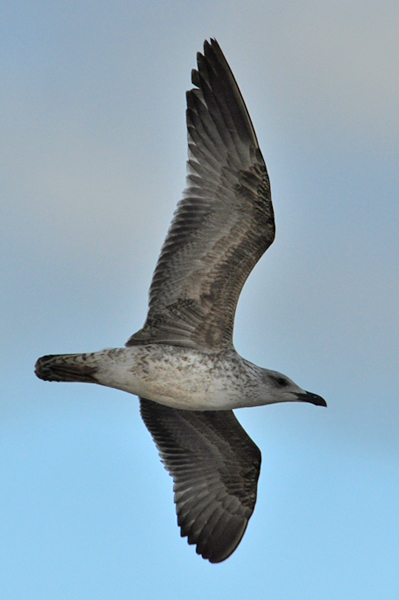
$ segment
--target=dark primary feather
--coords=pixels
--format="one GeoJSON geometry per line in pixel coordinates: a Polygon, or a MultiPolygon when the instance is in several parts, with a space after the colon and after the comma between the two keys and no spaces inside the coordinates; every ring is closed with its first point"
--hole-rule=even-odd
{"type": "Polygon", "coordinates": [[[202,349],[219,350],[231,344],[236,306],[242,288],[250,272],[274,239],[275,228],[268,175],[252,123],[239,89],[228,64],[217,42],[204,43],[204,54],[197,54],[198,69],[192,71],[192,82],[197,87],[187,92],[187,123],[189,152],[187,185],[183,199],[179,203],[159,258],[150,289],[149,313],[144,327],[130,338],[126,345],[149,343],[164,343],[202,349]]]}
{"type": "Polygon", "coordinates": [[[181,535],[188,537],[188,543],[197,545],[197,553],[214,563],[220,562],[229,557],[238,545],[245,531],[256,502],[257,484],[260,471],[261,454],[259,449],[243,429],[232,411],[191,411],[175,409],[141,398],[141,415],[155,442],[166,468],[174,479],[174,494],[181,535]]]}

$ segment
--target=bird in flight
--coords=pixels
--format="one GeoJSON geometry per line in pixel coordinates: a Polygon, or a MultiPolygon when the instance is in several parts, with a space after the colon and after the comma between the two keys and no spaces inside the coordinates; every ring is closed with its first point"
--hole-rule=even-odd
{"type": "Polygon", "coordinates": [[[94,383],[123,390],[140,397],[141,415],[157,446],[161,459],[174,481],[174,499],[181,533],[202,557],[215,564],[227,559],[239,545],[255,506],[261,459],[260,450],[244,430],[233,413],[233,409],[300,400],[326,407],[325,399],[304,390],[283,374],[257,366],[238,355],[233,344],[233,329],[236,306],[244,283],[257,262],[274,240],[275,226],[268,173],[249,114],[233,74],[216,40],[205,41],[203,54],[197,53],[197,68],[192,71],[193,89],[188,91],[186,116],[188,137],[187,187],[175,213],[154,272],[149,294],[149,309],[145,325],[127,341],[125,347],[80,354],[42,356],[36,363],[36,376],[47,381],[94,383]]]}

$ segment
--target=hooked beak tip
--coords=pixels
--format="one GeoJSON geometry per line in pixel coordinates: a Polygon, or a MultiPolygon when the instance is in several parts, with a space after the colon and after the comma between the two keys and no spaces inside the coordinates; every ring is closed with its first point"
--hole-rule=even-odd
{"type": "Polygon", "coordinates": [[[325,400],[320,396],[316,394],[310,392],[306,392],[302,394],[298,394],[298,400],[314,404],[314,405],[319,406],[327,407],[327,404],[325,400]]]}

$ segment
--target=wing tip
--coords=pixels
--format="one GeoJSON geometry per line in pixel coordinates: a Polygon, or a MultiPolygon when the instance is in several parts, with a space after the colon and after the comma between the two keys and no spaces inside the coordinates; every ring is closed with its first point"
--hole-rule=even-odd
{"type": "MultiPolygon", "coordinates": [[[[220,535],[216,537],[211,535],[209,539],[202,541],[198,541],[196,548],[196,553],[212,564],[218,564],[228,559],[236,550],[240,544],[248,525],[250,516],[247,518],[234,519],[233,527],[230,526],[233,524],[229,523],[231,531],[224,531],[222,536],[220,535]]],[[[188,543],[194,544],[197,542],[189,542],[188,543]]]]}

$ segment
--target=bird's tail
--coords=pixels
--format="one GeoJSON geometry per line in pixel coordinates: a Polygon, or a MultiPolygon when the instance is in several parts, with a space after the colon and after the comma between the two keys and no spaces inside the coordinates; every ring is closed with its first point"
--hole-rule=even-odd
{"type": "Polygon", "coordinates": [[[35,374],[41,379],[46,381],[73,382],[98,383],[94,375],[97,370],[90,359],[93,355],[89,354],[75,354],[69,355],[49,355],[39,358],[35,366],[35,374]]]}

